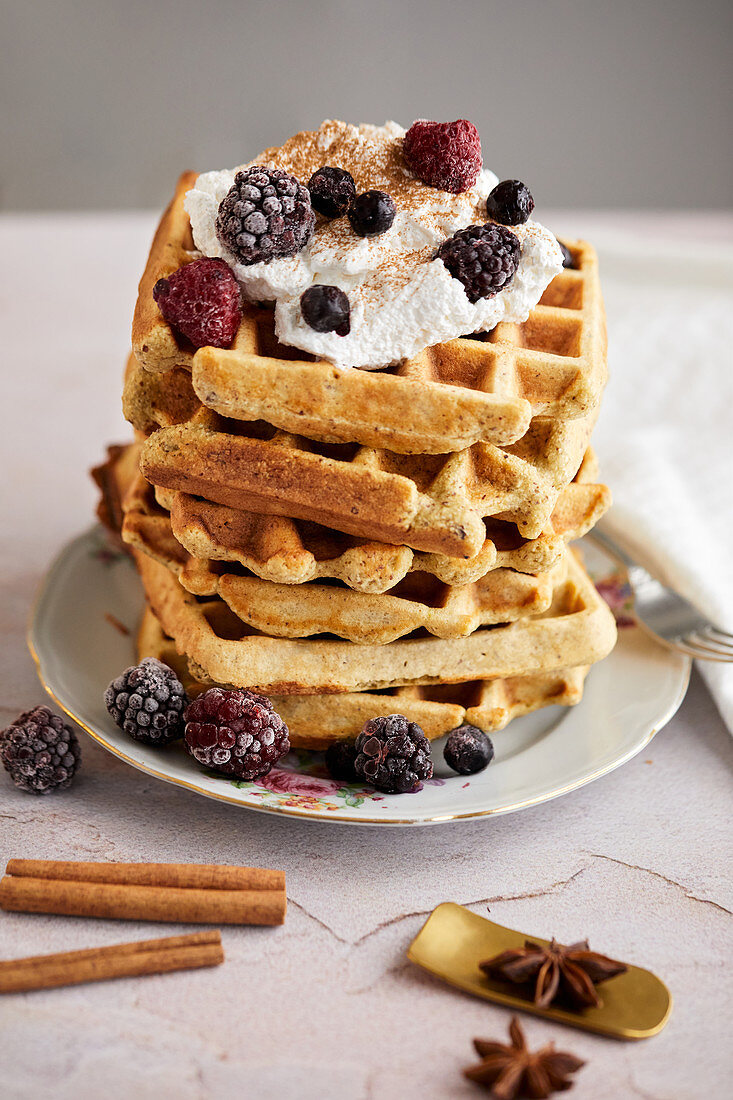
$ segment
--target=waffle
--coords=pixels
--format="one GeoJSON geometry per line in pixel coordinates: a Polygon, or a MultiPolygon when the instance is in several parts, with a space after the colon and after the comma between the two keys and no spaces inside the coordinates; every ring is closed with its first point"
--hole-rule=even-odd
{"type": "Polygon", "coordinates": [[[552,572],[535,576],[502,569],[493,571],[477,582],[459,587],[445,585],[426,574],[414,573],[384,594],[372,595],[316,582],[296,586],[278,585],[257,578],[228,573],[211,575],[211,586],[243,623],[267,635],[288,638],[303,638],[326,633],[361,645],[384,645],[421,629],[440,639],[467,637],[479,627],[512,622],[528,614],[537,614],[549,608],[554,587],[564,572],[563,560],[552,572]]]}
{"type": "Polygon", "coordinates": [[[486,520],[483,546],[475,557],[467,559],[417,552],[405,546],[391,545],[356,538],[304,521],[240,511],[177,492],[158,491],[161,501],[169,509],[175,538],[194,558],[237,562],[260,578],[283,584],[296,584],[315,579],[335,579],[358,591],[373,593],[386,592],[412,571],[427,572],[446,584],[463,585],[477,581],[493,569],[509,568],[526,573],[545,573],[557,563],[567,543],[588,532],[610,505],[610,493],[604,485],[583,483],[591,461],[582,464],[577,480],[562,492],[549,521],[538,538],[529,542],[521,537],[515,525],[498,520],[486,520]]]}
{"type": "Polygon", "coordinates": [[[244,511],[279,515],[312,522],[360,537],[455,557],[474,558],[487,539],[482,517],[490,516],[516,523],[525,539],[538,538],[549,519],[560,492],[573,478],[581,464],[598,410],[581,419],[569,421],[534,420],[522,440],[504,449],[482,442],[464,451],[441,456],[396,454],[350,444],[328,445],[280,432],[262,422],[247,424],[225,419],[198,403],[185,370],[177,369],[160,376],[146,374],[132,356],[127,365],[122,410],[136,429],[148,433],[154,425],[166,430],[154,433],[142,455],[143,469],[149,481],[165,489],[178,490],[244,511]]]}
{"type": "Polygon", "coordinates": [[[166,567],[140,551],[133,551],[150,606],[182,654],[212,682],[255,688],[269,694],[325,694],[517,676],[591,664],[609,653],[617,637],[613,617],[576,558],[569,555],[567,579],[556,588],[550,608],[540,616],[523,618],[512,624],[479,629],[467,637],[446,640],[418,635],[383,645],[358,645],[328,637],[295,640],[269,637],[246,626],[220,598],[204,599],[188,593],[166,567]]]}
{"type": "Polygon", "coordinates": [[[153,382],[139,381],[140,370],[133,364],[128,370],[124,403],[134,425],[142,430],[156,420],[165,426],[151,436],[144,448],[141,463],[147,479],[163,488],[183,491],[237,509],[309,520],[356,536],[407,545],[415,549],[458,557],[475,557],[486,539],[483,517],[492,516],[516,523],[525,538],[538,538],[549,518],[562,488],[571,481],[582,461],[596,413],[575,421],[535,420],[521,441],[503,449],[482,442],[462,452],[439,456],[409,456],[350,445],[320,444],[279,431],[263,423],[249,424],[228,420],[201,406],[184,422],[179,421],[187,409],[186,378],[179,370],[153,382]]]}
{"type": "Polygon", "coordinates": [[[192,388],[190,376],[185,370],[175,369],[163,375],[149,373],[142,369],[134,358],[129,356],[125,371],[122,404],[123,414],[138,432],[146,436],[161,427],[168,427],[190,421],[202,407],[192,388]]]}
{"type": "MultiPolygon", "coordinates": [[[[273,697],[273,704],[288,726],[292,747],[301,749],[324,750],[336,740],[356,738],[367,720],[379,714],[400,713],[420,725],[430,740],[437,739],[466,721],[490,733],[502,729],[513,719],[549,705],[575,705],[581,700],[587,667],[486,681],[478,681],[449,686],[401,687],[390,691],[306,696],[286,695],[273,697]]],[[[186,657],[178,654],[174,643],[164,632],[152,611],[146,609],[138,636],[138,660],[151,656],[163,661],[175,670],[190,696],[196,696],[212,684],[195,679],[186,657]]]]}
{"type": "Polygon", "coordinates": [[[130,486],[139,475],[139,447],[132,445],[115,445],[108,446],[105,461],[91,470],[91,476],[100,491],[100,496],[96,511],[97,517],[115,543],[124,547],[121,537],[121,531],[124,519],[123,501],[130,486]]]}
{"type": "Polygon", "coordinates": [[[382,372],[343,370],[295,349],[280,345],[275,337],[272,311],[248,305],[231,349],[195,349],[175,334],[160,313],[151,293],[156,281],[197,257],[182,200],[197,176],[186,172],[158,228],[140,285],[133,323],[133,351],[140,363],[149,371],[166,371],[179,366],[193,371],[193,384],[203,403],[232,419],[265,420],[283,430],[331,443],[352,442],[402,453],[449,453],[483,440],[497,445],[513,443],[525,433],[531,417],[572,418],[587,416],[598,404],[606,378],[605,321],[594,249],[583,241],[571,245],[575,269],[564,269],[552,282],[524,325],[500,323],[489,334],[442,343],[382,372]]]}
{"type": "MultiPolygon", "coordinates": [[[[163,498],[180,503],[171,506],[175,530],[195,556],[218,556],[192,542],[202,530],[204,543],[215,530],[229,551],[253,545],[244,553],[262,566],[243,562],[260,576],[260,568],[286,569],[293,582],[310,579],[305,570],[316,568],[311,551],[302,552],[302,539],[322,547],[324,526],[369,542],[370,556],[376,540],[400,546],[382,554],[381,569],[386,580],[409,566],[411,556],[404,543],[431,556],[474,559],[471,576],[440,576],[448,583],[468,583],[487,571],[507,537],[516,550],[524,539],[537,540],[515,557],[527,559],[524,567],[513,562],[499,562],[533,572],[548,569],[561,551],[561,541],[549,535],[550,519],[560,492],[546,484],[554,479],[566,484],[581,465],[582,447],[593,425],[581,420],[553,426],[538,420],[511,455],[488,444],[478,444],[461,455],[404,457],[371,450],[322,446],[323,456],[304,449],[314,445],[257,425],[273,437],[261,468],[254,465],[258,455],[251,452],[248,485],[267,492],[267,502],[252,493],[246,506],[242,490],[214,483],[209,499],[193,504],[192,493],[176,496],[186,477],[184,456],[179,453],[171,464],[178,476],[148,474],[163,498]],[[518,534],[510,525],[511,514],[482,524],[477,512],[491,509],[487,499],[471,502],[483,492],[490,497],[490,478],[542,483],[542,498],[524,500],[531,513],[545,520],[518,534]],[[395,520],[388,530],[374,529],[380,503],[394,511],[413,509],[424,522],[433,522],[433,530],[408,532],[395,520]],[[345,500],[340,500],[340,520],[330,524],[324,508],[344,481],[355,497],[345,515],[345,500]],[[261,485],[278,458],[287,460],[290,476],[287,485],[261,485]],[[418,484],[398,472],[401,467],[415,478],[419,476],[427,492],[418,493],[418,484]],[[311,478],[306,482],[292,470],[300,461],[311,478]],[[473,525],[468,533],[455,518],[456,512],[473,525]],[[261,513],[268,512],[273,518],[264,521],[261,513]]],[[[231,424],[198,404],[185,371],[178,369],[161,376],[146,373],[132,356],[127,366],[123,400],[124,413],[138,431],[149,433],[154,427],[195,429],[207,434],[211,452],[217,448],[216,424],[231,424]]],[[[607,489],[600,488],[575,493],[571,515],[565,502],[562,512],[575,526],[594,523],[611,502],[607,489]]],[[[335,536],[339,548],[329,557],[349,556],[343,564],[349,572],[362,572],[362,553],[351,540],[335,536]]],[[[268,443],[254,435],[238,443],[240,452],[268,443]]],[[[265,573],[266,578],[291,584],[290,577],[265,573]]],[[[203,483],[192,488],[196,496],[205,496],[203,483]]],[[[217,441],[226,448],[229,435],[217,441]]],[[[435,572],[432,562],[422,567],[435,572]]],[[[289,471],[280,471],[280,483],[289,471]]]]}
{"type": "Polygon", "coordinates": [[[144,445],[141,457],[141,471],[153,485],[188,493],[237,509],[309,520],[350,534],[455,557],[474,558],[486,541],[484,518],[489,516],[515,523],[524,538],[538,538],[549,520],[562,489],[572,481],[587,449],[595,414],[579,420],[559,422],[535,420],[521,441],[503,449],[483,443],[446,456],[403,455],[350,445],[319,444],[263,426],[223,420],[207,410],[205,420],[199,418],[154,432],[144,445]],[[231,431],[236,424],[242,434],[231,431]]]}
{"type": "Polygon", "coordinates": [[[331,583],[308,582],[294,585],[279,584],[246,574],[235,566],[188,557],[175,537],[164,512],[149,507],[144,479],[140,478],[125,502],[127,513],[123,530],[123,539],[165,565],[177,576],[184,589],[198,596],[219,595],[244,624],[273,637],[301,638],[326,633],[360,644],[383,645],[421,628],[440,638],[464,637],[481,626],[512,622],[526,614],[537,614],[549,608],[553,590],[563,577],[567,565],[562,557],[552,571],[537,575],[525,574],[506,568],[494,569],[475,582],[460,586],[450,586],[419,570],[412,573],[382,594],[363,593],[331,583]]]}
{"type": "MultiPolygon", "coordinates": [[[[158,559],[180,574],[186,570],[185,588],[205,595],[195,577],[223,570],[222,562],[241,566],[262,579],[282,585],[295,585],[317,579],[334,579],[359,592],[375,594],[389,591],[412,572],[428,573],[449,586],[476,583],[493,569],[508,569],[523,573],[546,573],[557,564],[568,542],[583,536],[595,524],[611,502],[607,487],[587,482],[598,475],[594,453],[589,450],[574,482],[562,492],[548,525],[537,540],[524,541],[512,524],[486,520],[486,540],[477,557],[468,560],[415,552],[407,547],[356,539],[307,522],[234,510],[179,492],[158,490],[159,504],[150,485],[138,474],[124,504],[123,540],[158,559]]],[[[125,465],[138,461],[124,456],[125,465]]],[[[129,448],[139,456],[139,444],[129,448]]]]}

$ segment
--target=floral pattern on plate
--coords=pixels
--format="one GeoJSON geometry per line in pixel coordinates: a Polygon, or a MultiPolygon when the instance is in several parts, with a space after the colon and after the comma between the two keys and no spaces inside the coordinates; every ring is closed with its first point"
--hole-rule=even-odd
{"type": "Polygon", "coordinates": [[[634,597],[624,569],[618,568],[599,577],[593,577],[597,590],[609,606],[614,615],[618,628],[634,627],[636,623],[633,613],[634,597]]]}
{"type": "Polygon", "coordinates": [[[385,798],[372,788],[334,780],[329,777],[322,762],[324,754],[301,751],[292,751],[285,761],[283,767],[273,767],[269,773],[255,781],[233,780],[230,784],[240,790],[245,790],[265,805],[331,812],[346,806],[356,808],[362,806],[366,801],[379,802],[385,798]]]}

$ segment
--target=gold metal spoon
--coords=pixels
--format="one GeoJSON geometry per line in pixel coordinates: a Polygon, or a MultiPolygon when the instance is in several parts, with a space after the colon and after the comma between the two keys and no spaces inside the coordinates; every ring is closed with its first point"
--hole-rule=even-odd
{"type": "Polygon", "coordinates": [[[661,1031],[669,1017],[672,1005],[671,994],[663,982],[648,970],[630,965],[627,971],[604,982],[598,988],[603,1002],[601,1006],[574,1011],[553,1005],[545,1008],[535,1006],[530,996],[523,995],[521,987],[490,978],[479,969],[479,963],[507,949],[524,947],[525,938],[544,945],[550,941],[499,925],[455,903],[445,902],[435,909],[409,947],[407,953],[410,960],[432,974],[465,991],[494,1002],[583,1029],[616,1038],[636,1040],[650,1037],[661,1031]]]}

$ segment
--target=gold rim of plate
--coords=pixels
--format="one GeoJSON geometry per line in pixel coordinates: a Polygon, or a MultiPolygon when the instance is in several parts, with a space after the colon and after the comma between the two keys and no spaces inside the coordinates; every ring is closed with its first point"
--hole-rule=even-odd
{"type": "Polygon", "coordinates": [[[651,971],[628,964],[628,971],[599,985],[598,990],[603,1003],[599,1007],[572,1011],[556,1006],[539,1008],[515,986],[489,978],[479,968],[479,963],[507,949],[522,947],[526,938],[546,946],[551,941],[497,924],[456,903],[444,902],[433,911],[407,950],[409,960],[437,977],[466,992],[510,1008],[617,1039],[636,1040],[648,1038],[659,1033],[668,1021],[672,1008],[672,997],[666,985],[651,971]]]}

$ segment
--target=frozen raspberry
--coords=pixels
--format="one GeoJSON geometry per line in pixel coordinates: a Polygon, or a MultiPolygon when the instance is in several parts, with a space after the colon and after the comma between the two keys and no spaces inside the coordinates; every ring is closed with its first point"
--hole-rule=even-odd
{"type": "Polygon", "coordinates": [[[325,764],[332,778],[348,782],[353,782],[358,778],[355,770],[356,750],[355,741],[340,740],[331,744],[325,752],[325,764]]]}
{"type": "Polygon", "coordinates": [[[190,703],[185,712],[185,745],[190,754],[200,763],[220,773],[249,781],[265,774],[291,749],[287,727],[266,697],[244,689],[226,689],[215,687],[208,690],[190,703]]]}
{"type": "Polygon", "coordinates": [[[154,657],[143,658],[139,665],[130,667],[111,683],[105,693],[105,703],[110,714],[117,725],[134,740],[157,747],[161,747],[183,737],[183,711],[189,700],[182,685],[171,668],[154,657]]]}
{"type": "Polygon", "coordinates": [[[424,120],[415,121],[405,135],[403,149],[405,159],[409,167],[418,178],[433,187],[456,194],[465,191],[474,185],[482,166],[482,155],[479,135],[475,126],[467,120],[463,119],[448,123],[441,123],[424,120]]]}
{"type": "Polygon", "coordinates": [[[320,333],[334,332],[341,337],[350,333],[350,303],[347,295],[338,287],[322,284],[317,284],[308,288],[301,296],[300,301],[303,318],[312,329],[320,333]]]}
{"type": "Polygon", "coordinates": [[[444,749],[444,758],[449,767],[461,775],[467,775],[474,774],[486,768],[493,758],[494,750],[491,740],[483,731],[469,724],[464,724],[449,733],[444,749]]]}
{"type": "Polygon", "coordinates": [[[388,793],[408,793],[417,790],[422,780],[432,778],[433,767],[430,757],[430,745],[421,728],[402,715],[395,714],[368,720],[356,741],[356,752],[355,769],[357,775],[379,790],[388,793]]]}
{"type": "Polygon", "coordinates": [[[534,199],[525,184],[518,180],[503,180],[494,187],[488,196],[486,205],[487,215],[491,220],[506,225],[514,225],[523,224],[530,216],[534,208],[534,199]]]}
{"type": "Polygon", "coordinates": [[[0,733],[0,759],[15,785],[22,790],[36,794],[44,794],[69,787],[81,761],[81,749],[76,735],[73,730],[45,706],[37,707],[20,715],[9,727],[0,733]]]}
{"type": "Polygon", "coordinates": [[[216,222],[216,233],[219,240],[241,263],[248,265],[277,258],[295,255],[306,245],[314,232],[315,218],[308,190],[294,177],[280,169],[255,166],[236,174],[234,183],[220,204],[216,222]]]}
{"type": "Polygon", "coordinates": [[[168,277],[159,279],[153,288],[153,296],[164,318],[196,347],[228,347],[236,335],[242,316],[242,305],[239,287],[229,267],[222,259],[198,259],[180,268],[168,277]]]}
{"type": "Polygon", "coordinates": [[[330,219],[346,214],[356,195],[355,183],[353,177],[348,171],[335,167],[326,166],[317,170],[311,177],[308,183],[312,206],[317,212],[330,219]]]}
{"type": "Polygon", "coordinates": [[[439,247],[436,257],[441,259],[452,276],[463,283],[467,297],[474,303],[480,299],[492,297],[507,286],[513,277],[518,265],[521,251],[520,239],[503,225],[488,224],[483,226],[474,225],[457,232],[439,247]]]}
{"type": "Polygon", "coordinates": [[[348,212],[349,220],[353,230],[361,237],[371,237],[383,234],[390,228],[394,221],[396,210],[395,204],[389,194],[378,190],[369,190],[357,196],[348,212]]]}
{"type": "Polygon", "coordinates": [[[570,250],[562,241],[558,240],[558,244],[561,250],[563,258],[563,268],[572,269],[574,268],[574,260],[570,250]]]}

